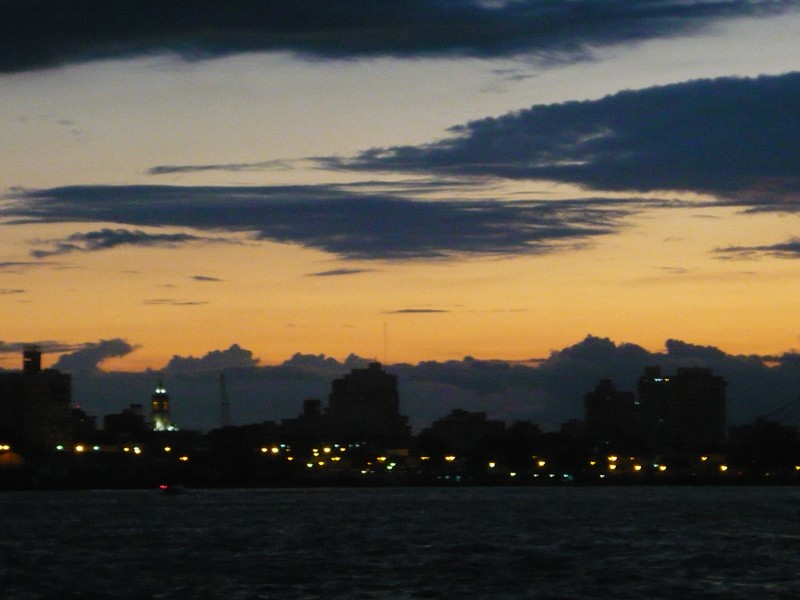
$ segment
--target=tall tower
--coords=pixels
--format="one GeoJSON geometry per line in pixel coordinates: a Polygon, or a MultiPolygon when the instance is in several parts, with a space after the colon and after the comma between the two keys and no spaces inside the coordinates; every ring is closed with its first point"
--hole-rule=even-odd
{"type": "Polygon", "coordinates": [[[174,429],[170,419],[170,410],[169,406],[170,398],[165,389],[162,382],[160,380],[151,398],[151,417],[152,427],[154,431],[170,431],[174,429]]]}

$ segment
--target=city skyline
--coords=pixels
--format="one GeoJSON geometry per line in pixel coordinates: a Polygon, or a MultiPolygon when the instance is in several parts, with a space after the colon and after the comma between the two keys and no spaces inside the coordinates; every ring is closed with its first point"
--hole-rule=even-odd
{"type": "Polygon", "coordinates": [[[800,128],[795,106],[800,95],[800,13],[795,2],[599,2],[410,2],[400,8],[378,1],[362,16],[348,3],[301,2],[297,14],[263,3],[241,3],[241,15],[219,2],[173,3],[162,16],[149,13],[145,2],[130,1],[121,11],[83,20],[84,2],[15,3],[0,37],[0,227],[0,313],[4,324],[0,368],[15,369],[22,345],[36,342],[59,368],[133,372],[168,368],[172,360],[225,354],[236,344],[261,366],[280,365],[294,355],[374,358],[390,364],[459,361],[468,356],[538,365],[593,335],[663,354],[669,339],[717,350],[730,357],[756,355],[772,366],[800,345],[800,316],[796,310],[800,128]]]}

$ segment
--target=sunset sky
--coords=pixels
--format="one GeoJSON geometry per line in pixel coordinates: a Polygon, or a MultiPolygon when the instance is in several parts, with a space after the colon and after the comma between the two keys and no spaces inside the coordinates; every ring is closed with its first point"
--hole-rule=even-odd
{"type": "Polygon", "coordinates": [[[800,346],[800,3],[775,1],[433,1],[178,1],[3,0],[0,42],[0,368],[18,368],[21,344],[41,343],[51,364],[60,354],[101,347],[96,359],[104,370],[160,369],[174,356],[200,356],[238,343],[265,364],[277,364],[298,352],[343,358],[352,353],[393,363],[474,358],[525,361],[596,335],[658,351],[672,338],[740,354],[777,355],[800,346]]]}

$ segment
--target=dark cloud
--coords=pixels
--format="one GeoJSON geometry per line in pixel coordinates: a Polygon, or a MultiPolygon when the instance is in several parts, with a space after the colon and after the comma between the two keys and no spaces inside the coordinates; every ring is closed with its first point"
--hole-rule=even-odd
{"type": "Polygon", "coordinates": [[[224,280],[219,278],[207,276],[199,275],[196,275],[191,277],[194,281],[205,282],[223,282],[224,280]]]}
{"type": "Polygon", "coordinates": [[[733,246],[715,249],[715,253],[721,258],[730,259],[751,259],[765,257],[790,258],[800,258],[800,239],[792,239],[786,242],[769,245],[751,246],[733,246]]]}
{"type": "Polygon", "coordinates": [[[234,172],[241,172],[258,171],[278,169],[283,170],[291,169],[292,165],[290,161],[277,160],[260,162],[247,163],[210,164],[204,165],[161,165],[150,168],[147,172],[150,175],[181,174],[213,171],[234,172]]]}
{"type": "Polygon", "coordinates": [[[796,143],[800,135],[800,72],[777,76],[701,80],[635,91],[624,91],[598,100],[537,106],[495,118],[478,120],[452,128],[453,137],[425,145],[370,149],[351,159],[332,158],[322,163],[335,168],[498,177],[516,179],[550,180],[580,185],[597,190],[647,192],[655,190],[673,190],[710,193],[749,206],[794,211],[800,204],[800,144],[796,143]]]}
{"type": "Polygon", "coordinates": [[[194,242],[222,242],[227,241],[216,238],[204,238],[182,233],[160,234],[147,233],[139,230],[107,229],[85,233],[76,233],[60,240],[51,240],[47,242],[53,246],[49,249],[35,249],[31,251],[31,255],[37,258],[41,258],[75,252],[93,252],[107,250],[122,246],[157,247],[165,247],[172,248],[194,242]]]}
{"type": "Polygon", "coordinates": [[[201,358],[173,356],[166,367],[166,371],[173,372],[184,372],[219,371],[227,369],[255,367],[260,361],[252,356],[252,352],[242,348],[237,344],[233,344],[226,350],[211,351],[201,358]]]}
{"type": "MultiPolygon", "coordinates": [[[[175,226],[250,234],[262,239],[320,249],[348,259],[441,259],[469,253],[497,255],[549,252],[558,249],[578,247],[594,237],[617,232],[625,218],[637,209],[635,203],[601,199],[571,200],[552,202],[522,200],[508,201],[417,201],[386,194],[360,193],[336,186],[215,187],[139,186],[71,186],[35,191],[18,191],[13,199],[0,206],[0,216],[15,217],[18,223],[45,221],[89,221],[144,226],[175,226]]],[[[146,236],[142,242],[155,242],[146,236]]]]}
{"type": "Polygon", "coordinates": [[[63,354],[53,366],[53,368],[67,372],[84,371],[97,371],[100,363],[109,358],[125,356],[134,351],[137,347],[130,344],[123,339],[116,338],[95,343],[86,343],[79,349],[67,354],[63,354]]]}
{"type": "Polygon", "coordinates": [[[327,277],[344,276],[365,273],[374,271],[369,269],[361,269],[343,268],[339,268],[341,269],[336,269],[318,272],[310,273],[306,276],[315,277],[327,277]]]}
{"type": "Polygon", "coordinates": [[[555,0],[525,0],[493,2],[470,0],[373,0],[366,2],[351,0],[294,0],[290,3],[279,0],[173,0],[155,3],[149,0],[118,0],[112,4],[98,0],[9,0],[4,3],[0,31],[0,71],[15,72],[79,62],[169,53],[193,61],[246,52],[289,51],[312,57],[343,58],[386,56],[410,57],[462,55],[484,57],[530,54],[549,62],[587,58],[593,47],[630,42],[695,30],[717,19],[737,16],[781,14],[796,4],[790,0],[700,0],[677,2],[670,0],[585,0],[566,2],[555,0]]]}
{"type": "Polygon", "coordinates": [[[0,288],[0,295],[14,295],[23,294],[27,291],[23,289],[9,288],[0,288]]]}

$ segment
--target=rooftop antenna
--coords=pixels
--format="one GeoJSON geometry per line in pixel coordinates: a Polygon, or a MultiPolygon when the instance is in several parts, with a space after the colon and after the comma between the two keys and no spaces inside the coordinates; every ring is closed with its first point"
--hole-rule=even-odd
{"type": "Polygon", "coordinates": [[[226,387],[225,375],[223,371],[220,374],[220,428],[228,427],[231,425],[230,406],[229,400],[226,387]]]}

